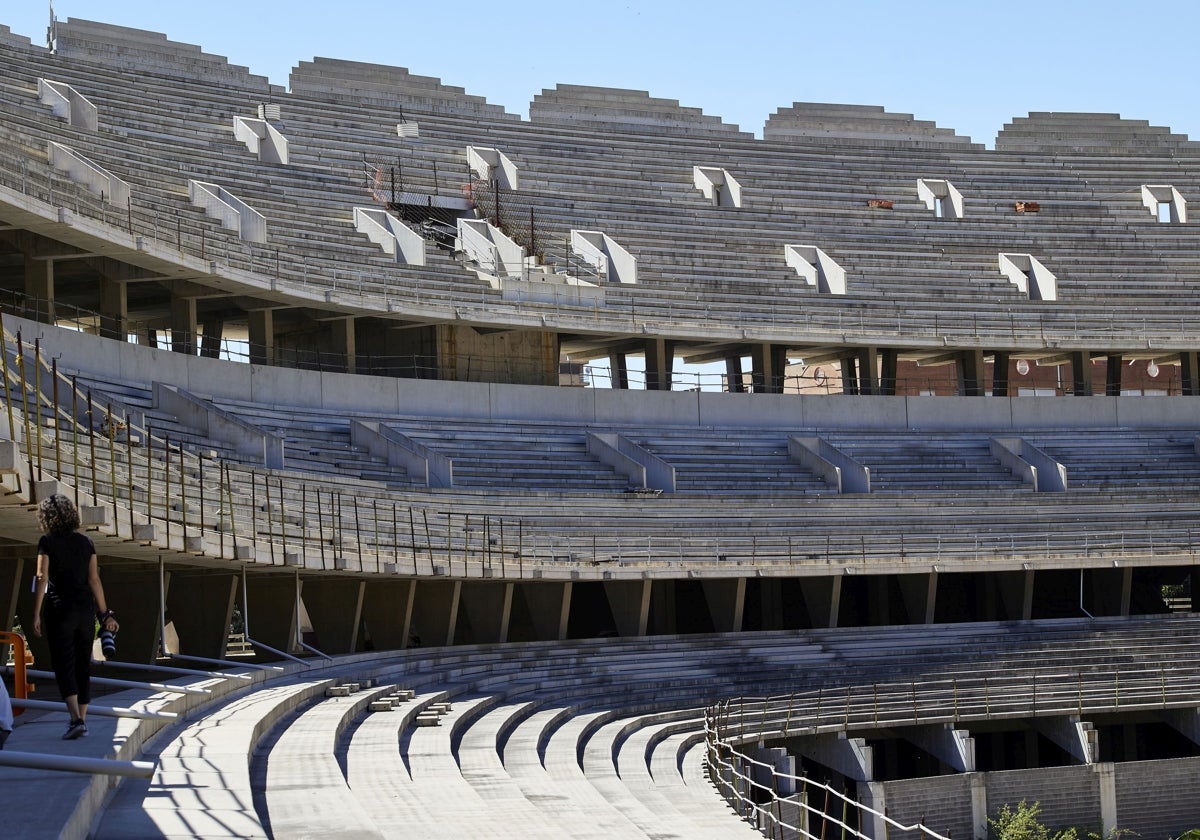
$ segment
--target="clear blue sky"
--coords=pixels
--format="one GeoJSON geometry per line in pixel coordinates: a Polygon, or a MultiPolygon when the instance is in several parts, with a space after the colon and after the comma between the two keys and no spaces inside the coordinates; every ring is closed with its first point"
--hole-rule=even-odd
{"type": "MultiPolygon", "coordinates": [[[[738,2],[583,2],[534,0],[427,2],[347,0],[321,3],[298,0],[56,0],[58,18],[78,17],[157,31],[227,57],[282,85],[295,62],[321,56],[399,65],[458,86],[523,116],[533,95],[560,82],[640,89],[696,107],[759,135],[766,118],[779,107],[805,101],[876,105],[930,120],[991,146],[996,132],[1012,117],[1045,110],[1116,112],[1200,138],[1200,94],[1194,61],[1200,6],[1195,0],[1161,0],[1144,3],[1063,0],[840,2],[742,0],[738,2]]],[[[48,17],[47,0],[6,0],[0,7],[0,23],[42,44],[48,17]]]]}

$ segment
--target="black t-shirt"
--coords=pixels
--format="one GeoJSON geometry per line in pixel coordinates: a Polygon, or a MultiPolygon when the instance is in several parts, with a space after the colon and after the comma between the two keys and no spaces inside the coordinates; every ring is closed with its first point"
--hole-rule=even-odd
{"type": "Polygon", "coordinates": [[[95,603],[88,581],[88,573],[91,556],[95,553],[94,543],[87,535],[75,531],[65,535],[55,535],[45,534],[40,538],[37,549],[39,555],[47,555],[49,559],[47,597],[50,604],[56,607],[83,606],[95,603]]]}

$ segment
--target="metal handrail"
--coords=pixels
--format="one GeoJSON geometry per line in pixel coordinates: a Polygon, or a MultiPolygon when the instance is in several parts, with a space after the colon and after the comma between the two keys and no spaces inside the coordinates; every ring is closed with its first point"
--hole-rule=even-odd
{"type": "Polygon", "coordinates": [[[141,778],[149,778],[153,776],[156,766],[153,762],[95,758],[2,750],[0,754],[0,766],[19,767],[23,768],[141,778]]]}

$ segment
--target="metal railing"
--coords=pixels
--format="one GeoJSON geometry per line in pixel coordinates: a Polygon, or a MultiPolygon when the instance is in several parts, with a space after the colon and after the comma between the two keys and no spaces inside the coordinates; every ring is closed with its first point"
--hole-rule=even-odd
{"type": "MultiPolygon", "coordinates": [[[[20,149],[36,149],[44,141],[11,129],[2,133],[15,140],[0,152],[0,185],[46,205],[48,211],[58,207],[108,226],[110,239],[123,236],[178,253],[180,258],[196,259],[219,272],[245,272],[266,287],[308,300],[340,303],[380,312],[401,312],[410,307],[458,312],[463,318],[495,319],[497,307],[508,308],[518,320],[551,315],[560,329],[583,327],[639,334],[650,328],[661,334],[685,335],[700,330],[716,339],[719,331],[745,339],[752,332],[754,341],[785,343],[795,338],[796,310],[787,306],[721,308],[693,297],[656,300],[652,289],[608,295],[602,307],[565,302],[501,301],[481,284],[477,301],[461,287],[451,303],[430,294],[425,281],[417,275],[400,284],[377,280],[373,273],[353,266],[344,273],[332,264],[310,271],[310,261],[283,254],[277,246],[247,243],[196,214],[182,213],[174,207],[132,200],[119,209],[54,170],[46,161],[20,149]]],[[[832,303],[809,301],[805,333],[807,343],[884,344],[891,338],[909,343],[916,338],[943,341],[947,347],[1041,347],[1067,344],[1120,347],[1189,346],[1196,328],[1184,314],[1165,311],[1145,314],[1133,308],[1121,319],[1082,316],[1075,312],[1023,312],[1015,308],[991,313],[934,313],[932,322],[914,323],[905,311],[846,311],[832,303]]],[[[552,262],[555,235],[548,231],[546,243],[536,245],[552,262]]]]}
{"type": "Polygon", "coordinates": [[[768,837],[816,837],[808,828],[815,822],[827,821],[844,837],[864,838],[875,836],[862,830],[868,817],[892,837],[898,832],[946,840],[923,825],[906,826],[826,785],[802,775],[788,773],[747,753],[743,745],[825,733],[844,733],[926,725],[955,725],[974,721],[1193,708],[1200,683],[1200,664],[1189,660],[1172,664],[1152,663],[1115,668],[1082,667],[1070,668],[1007,667],[1001,672],[981,676],[887,683],[877,682],[807,690],[771,697],[729,699],[705,709],[705,741],[708,778],[739,815],[756,825],[768,837]],[[824,803],[817,807],[806,794],[813,791],[823,792],[824,803]]]}

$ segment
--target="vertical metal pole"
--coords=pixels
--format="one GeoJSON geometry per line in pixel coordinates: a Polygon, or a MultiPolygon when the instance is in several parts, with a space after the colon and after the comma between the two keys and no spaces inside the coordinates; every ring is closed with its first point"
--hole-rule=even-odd
{"type": "Polygon", "coordinates": [[[59,428],[60,430],[59,417],[59,383],[57,367],[57,357],[52,360],[52,381],[53,411],[52,415],[55,425],[54,445],[56,466],[56,475],[61,481],[62,475],[62,465],[59,428]]]}
{"type": "Polygon", "coordinates": [[[316,500],[318,528],[318,539],[320,551],[321,569],[326,570],[325,554],[324,521],[321,510],[321,492],[319,488],[316,488],[316,500]]]}
{"type": "Polygon", "coordinates": [[[170,657],[172,652],[167,648],[167,638],[165,630],[166,623],[165,618],[166,605],[165,602],[166,595],[165,572],[163,556],[160,552],[158,559],[159,608],[160,652],[163,656],[170,657]]]}
{"type": "MultiPolygon", "coordinates": [[[[372,502],[374,537],[376,574],[381,571],[380,546],[380,535],[378,514],[377,501],[373,496],[372,502]]],[[[361,553],[361,545],[360,547],[360,555],[361,553]]]]}
{"type": "Polygon", "coordinates": [[[93,399],[90,387],[87,396],[87,416],[91,465],[91,483],[92,503],[97,504],[98,500],[97,473],[95,444],[95,433],[93,417],[93,399]]]}
{"type": "Polygon", "coordinates": [[[29,457],[29,478],[31,486],[31,501],[37,501],[34,484],[34,459],[30,451],[32,445],[26,379],[25,373],[24,354],[21,332],[18,330],[16,337],[18,376],[20,381],[26,452],[29,457]]]}
{"type": "MultiPolygon", "coordinates": [[[[129,509],[130,529],[130,536],[133,537],[134,523],[133,465],[132,454],[128,425],[126,425],[127,449],[127,479],[126,486],[129,509]]],[[[116,429],[112,417],[111,403],[109,409],[109,415],[110,439],[115,452],[115,441],[116,429]]],[[[169,520],[166,529],[166,535],[169,545],[169,520]]]]}
{"type": "MultiPolygon", "coordinates": [[[[117,494],[115,449],[111,403],[107,406],[107,424],[108,432],[106,436],[108,440],[108,453],[110,461],[110,484],[115,528],[118,522],[118,501],[117,494]]],[[[132,518],[132,504],[130,504],[130,512],[132,518]]],[[[134,536],[131,529],[130,537],[134,536]]]]}
{"type": "Polygon", "coordinates": [[[36,438],[37,479],[42,480],[43,475],[42,440],[43,436],[42,427],[41,404],[42,394],[40,386],[41,371],[40,338],[34,340],[34,404],[37,415],[35,420],[36,438]]]}
{"type": "MultiPolygon", "coordinates": [[[[181,522],[182,532],[182,538],[186,547],[187,532],[188,524],[186,490],[186,473],[184,451],[182,444],[179,447],[180,489],[181,522]]],[[[169,481],[165,481],[164,486],[169,488],[169,481]]]]}
{"type": "Polygon", "coordinates": [[[271,503],[268,476],[264,474],[264,482],[265,510],[268,529],[268,534],[271,562],[272,566],[276,565],[275,558],[274,524],[271,515],[271,503]]]}
{"type": "MultiPolygon", "coordinates": [[[[79,507],[80,464],[79,460],[78,441],[77,396],[77,380],[73,374],[72,379],[72,404],[71,409],[72,431],[73,473],[74,501],[77,508],[79,507]]],[[[6,356],[5,348],[0,343],[0,352],[6,356]]],[[[5,376],[5,393],[7,397],[7,376],[5,376]]]]}
{"type": "Polygon", "coordinates": [[[282,477],[278,481],[279,498],[280,502],[279,507],[279,520],[281,543],[285,565],[287,561],[287,548],[286,521],[283,501],[284,497],[284,487],[282,477]]]}

